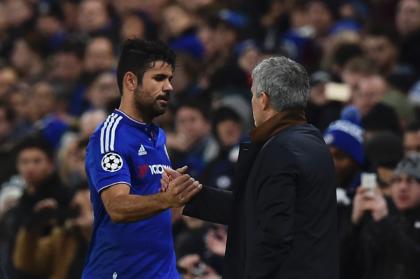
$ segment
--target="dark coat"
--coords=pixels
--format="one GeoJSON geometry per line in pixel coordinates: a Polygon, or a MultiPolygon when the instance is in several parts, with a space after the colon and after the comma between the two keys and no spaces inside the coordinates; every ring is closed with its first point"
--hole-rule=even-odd
{"type": "Polygon", "coordinates": [[[386,217],[379,221],[375,222],[370,214],[366,214],[359,225],[354,225],[343,240],[341,252],[343,260],[342,266],[345,273],[341,278],[380,279],[416,279],[420,278],[420,266],[418,263],[420,256],[420,206],[405,212],[391,211],[386,217]]]}
{"type": "Polygon", "coordinates": [[[259,143],[243,143],[240,148],[233,193],[206,187],[185,207],[184,214],[213,222],[229,225],[223,279],[253,279],[257,278],[274,279],[300,279],[338,279],[338,239],[337,235],[336,182],[332,159],[319,131],[309,123],[290,126],[270,137],[267,141],[259,143]]]}

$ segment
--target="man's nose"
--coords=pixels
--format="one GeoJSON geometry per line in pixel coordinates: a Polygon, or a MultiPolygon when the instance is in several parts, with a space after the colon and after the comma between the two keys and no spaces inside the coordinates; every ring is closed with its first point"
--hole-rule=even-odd
{"type": "Polygon", "coordinates": [[[164,85],[164,86],[163,90],[166,91],[172,91],[173,89],[173,87],[170,81],[168,80],[167,80],[164,85]]]}

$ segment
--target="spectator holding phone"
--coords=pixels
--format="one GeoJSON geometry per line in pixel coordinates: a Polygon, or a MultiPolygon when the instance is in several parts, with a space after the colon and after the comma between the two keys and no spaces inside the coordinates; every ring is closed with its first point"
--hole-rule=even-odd
{"type": "Polygon", "coordinates": [[[347,256],[343,262],[345,278],[359,278],[380,279],[402,278],[406,279],[417,278],[420,270],[417,260],[420,256],[420,155],[410,155],[402,160],[396,167],[390,188],[392,202],[388,205],[379,188],[362,185],[358,189],[354,199],[352,217],[353,229],[347,237],[341,252],[347,256]]]}

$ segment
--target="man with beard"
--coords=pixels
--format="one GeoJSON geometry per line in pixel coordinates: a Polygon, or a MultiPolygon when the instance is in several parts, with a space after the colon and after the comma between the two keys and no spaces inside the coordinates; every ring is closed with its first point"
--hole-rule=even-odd
{"type": "Polygon", "coordinates": [[[94,212],[94,228],[88,257],[82,278],[156,278],[175,279],[179,278],[177,271],[172,237],[170,208],[182,206],[201,189],[201,185],[188,175],[182,175],[171,181],[171,190],[160,193],[160,180],[164,167],[170,167],[170,161],[165,148],[166,137],[162,129],[151,122],[154,118],[164,113],[168,105],[169,95],[172,89],[171,81],[175,63],[175,53],[162,43],[145,41],[135,39],[126,41],[123,47],[117,70],[117,80],[119,89],[122,94],[120,105],[92,135],[87,149],[86,166],[94,212]]]}

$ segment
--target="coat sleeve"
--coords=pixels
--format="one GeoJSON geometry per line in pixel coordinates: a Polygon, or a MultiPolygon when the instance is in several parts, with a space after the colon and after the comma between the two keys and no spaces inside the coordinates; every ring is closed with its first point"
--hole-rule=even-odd
{"type": "Polygon", "coordinates": [[[192,217],[198,218],[207,221],[221,224],[228,225],[230,221],[232,213],[233,193],[230,191],[226,191],[204,186],[202,190],[184,207],[183,214],[192,217]]]}
{"type": "MultiPolygon", "coordinates": [[[[291,247],[294,236],[293,232],[294,222],[295,208],[296,188],[298,176],[298,171],[295,163],[282,161],[274,158],[274,162],[268,159],[264,165],[266,174],[261,181],[263,181],[256,187],[257,191],[256,200],[257,228],[255,238],[255,244],[250,250],[248,261],[246,274],[248,274],[247,279],[265,279],[274,278],[276,271],[280,268],[291,251],[291,247]]],[[[282,158],[291,158],[289,155],[282,158]]]]}

